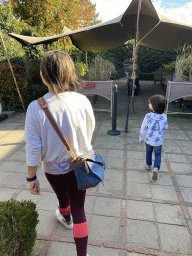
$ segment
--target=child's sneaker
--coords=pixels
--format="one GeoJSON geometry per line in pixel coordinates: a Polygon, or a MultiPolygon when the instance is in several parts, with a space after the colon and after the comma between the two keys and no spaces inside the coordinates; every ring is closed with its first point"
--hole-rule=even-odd
{"type": "Polygon", "coordinates": [[[155,181],[158,179],[158,169],[156,168],[154,168],[152,172],[152,180],[155,181]]]}
{"type": "Polygon", "coordinates": [[[65,228],[69,229],[73,229],[73,221],[71,218],[71,220],[67,222],[64,217],[65,216],[61,215],[60,211],[59,210],[58,208],[55,213],[57,219],[64,227],[65,225],[65,228]]]}
{"type": "Polygon", "coordinates": [[[151,170],[151,166],[150,165],[146,165],[146,170],[150,170],[149,171],[151,170]]]}

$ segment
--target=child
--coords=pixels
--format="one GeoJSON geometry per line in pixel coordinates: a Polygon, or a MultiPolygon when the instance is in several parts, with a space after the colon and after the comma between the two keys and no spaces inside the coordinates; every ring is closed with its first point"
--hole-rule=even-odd
{"type": "Polygon", "coordinates": [[[147,170],[151,170],[152,160],[152,153],[154,149],[155,156],[154,167],[152,173],[152,179],[153,181],[157,180],[158,176],[158,172],[160,168],[161,162],[161,154],[163,139],[163,131],[168,128],[167,119],[167,117],[165,113],[164,115],[165,105],[165,99],[163,95],[155,95],[149,98],[149,107],[153,112],[146,114],[141,126],[139,138],[140,144],[143,144],[143,141],[145,141],[146,147],[146,168],[147,170]]]}

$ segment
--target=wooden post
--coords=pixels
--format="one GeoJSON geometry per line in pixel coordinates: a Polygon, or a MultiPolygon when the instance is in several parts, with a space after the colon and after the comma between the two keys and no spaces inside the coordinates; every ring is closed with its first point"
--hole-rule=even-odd
{"type": "Polygon", "coordinates": [[[133,70],[132,74],[133,84],[132,90],[131,105],[131,113],[135,112],[134,111],[134,93],[136,86],[135,84],[136,80],[136,70],[137,58],[138,48],[139,44],[138,46],[139,36],[139,22],[141,6],[142,0],[139,0],[138,8],[136,28],[136,33],[135,42],[133,50],[133,70]]]}
{"type": "Polygon", "coordinates": [[[4,45],[4,41],[0,30],[0,35],[3,45],[7,59],[10,67],[10,69],[12,73],[15,85],[16,85],[16,88],[22,104],[22,105],[25,112],[25,108],[23,100],[18,86],[14,72],[8,56],[8,55],[5,44],[4,45]]]}
{"type": "MultiPolygon", "coordinates": [[[[63,34],[64,25],[63,24],[63,20],[61,20],[62,32],[63,34]]],[[[63,41],[64,51],[65,53],[65,40],[63,36],[63,41]]]]}

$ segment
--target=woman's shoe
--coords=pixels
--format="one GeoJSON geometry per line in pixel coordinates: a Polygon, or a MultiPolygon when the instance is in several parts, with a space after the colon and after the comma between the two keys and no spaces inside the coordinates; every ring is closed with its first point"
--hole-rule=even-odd
{"type": "Polygon", "coordinates": [[[71,220],[67,222],[64,217],[65,216],[61,215],[60,211],[59,210],[58,208],[55,213],[57,219],[64,227],[65,225],[65,228],[69,229],[73,229],[73,221],[71,218],[71,220]]]}

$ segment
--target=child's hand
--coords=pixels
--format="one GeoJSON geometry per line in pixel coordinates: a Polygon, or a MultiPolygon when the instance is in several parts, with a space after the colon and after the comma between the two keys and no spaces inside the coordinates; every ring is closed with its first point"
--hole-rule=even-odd
{"type": "Polygon", "coordinates": [[[143,141],[140,141],[140,144],[143,145],[143,141]]]}

